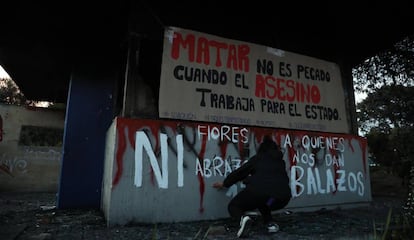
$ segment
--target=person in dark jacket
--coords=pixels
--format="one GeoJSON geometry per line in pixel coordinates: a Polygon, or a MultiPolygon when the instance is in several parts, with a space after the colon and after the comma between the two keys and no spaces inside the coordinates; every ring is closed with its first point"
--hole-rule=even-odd
{"type": "Polygon", "coordinates": [[[285,163],[283,159],[283,155],[278,145],[269,136],[265,136],[259,147],[256,155],[251,158],[237,169],[233,171],[225,178],[223,182],[215,182],[212,186],[219,189],[227,188],[240,181],[241,181],[247,186],[237,194],[228,204],[228,210],[231,217],[240,221],[240,228],[237,234],[238,237],[244,237],[248,235],[248,231],[253,219],[249,216],[244,214],[248,211],[258,210],[261,214],[263,220],[267,227],[268,232],[273,233],[279,231],[279,226],[273,220],[272,215],[272,211],[284,208],[289,202],[291,198],[291,191],[289,183],[289,178],[287,174],[285,163]]]}

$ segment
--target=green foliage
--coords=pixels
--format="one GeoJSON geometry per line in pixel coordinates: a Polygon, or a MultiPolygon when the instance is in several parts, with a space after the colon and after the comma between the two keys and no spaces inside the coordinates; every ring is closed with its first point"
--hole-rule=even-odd
{"type": "Polygon", "coordinates": [[[366,135],[370,152],[376,161],[382,165],[387,167],[391,167],[392,163],[392,158],[393,146],[390,145],[388,135],[383,133],[379,131],[374,131],[377,129],[373,129],[370,133],[366,135]]]}
{"type": "Polygon", "coordinates": [[[411,239],[414,234],[414,228],[413,230],[414,222],[414,167],[407,168],[410,172],[410,181],[408,187],[408,193],[407,198],[403,207],[403,211],[392,214],[392,209],[390,209],[382,232],[377,230],[377,225],[374,220],[374,239],[411,239]]]}
{"type": "Polygon", "coordinates": [[[414,127],[406,127],[404,128],[394,128],[389,131],[389,133],[385,133],[377,128],[371,129],[369,133],[366,135],[368,143],[370,153],[378,163],[389,168],[389,171],[403,178],[403,181],[409,181],[404,178],[408,178],[410,166],[412,165],[412,161],[414,154],[414,127]]]}
{"type": "Polygon", "coordinates": [[[354,86],[356,92],[367,94],[367,98],[357,105],[357,115],[360,128],[363,133],[369,132],[371,128],[376,128],[376,130],[387,134],[394,128],[400,128],[413,127],[414,117],[414,35],[407,37],[390,48],[368,59],[353,69],[354,86]]]}
{"type": "Polygon", "coordinates": [[[371,93],[384,86],[402,85],[403,86],[413,86],[414,72],[414,35],[408,37],[397,43],[391,48],[386,51],[381,52],[365,61],[353,69],[353,73],[355,88],[357,92],[371,93]]]}
{"type": "Polygon", "coordinates": [[[398,239],[411,239],[414,233],[412,229],[412,221],[409,220],[404,213],[393,213],[393,209],[390,208],[386,219],[384,224],[379,224],[374,221],[373,224],[373,240],[398,239]]]}
{"type": "Polygon", "coordinates": [[[26,103],[26,99],[24,95],[20,91],[16,84],[10,79],[0,79],[0,103],[10,104],[19,105],[25,105],[26,103]]]}
{"type": "Polygon", "coordinates": [[[65,108],[65,106],[61,104],[57,104],[52,102],[40,101],[32,100],[28,100],[15,83],[12,79],[4,78],[0,78],[0,103],[7,104],[17,105],[20,106],[43,107],[60,109],[65,108]]]}
{"type": "Polygon", "coordinates": [[[374,239],[410,239],[414,233],[412,229],[413,223],[413,207],[414,192],[413,188],[414,174],[409,170],[414,168],[413,162],[414,156],[414,44],[414,36],[409,36],[386,51],[380,53],[373,57],[368,59],[353,70],[355,92],[366,93],[367,97],[357,105],[357,113],[358,121],[361,131],[366,134],[370,153],[380,164],[388,168],[391,172],[400,176],[407,187],[408,197],[403,213],[392,215],[391,209],[382,232],[377,234],[374,222],[374,239]]]}
{"type": "Polygon", "coordinates": [[[389,170],[403,178],[406,184],[410,167],[414,158],[414,142],[413,138],[414,130],[414,35],[407,37],[393,46],[389,49],[374,56],[368,59],[353,70],[355,92],[366,93],[367,97],[356,106],[358,122],[361,131],[367,137],[370,154],[381,164],[388,167],[389,170]]]}
{"type": "Polygon", "coordinates": [[[393,128],[408,128],[413,126],[414,122],[414,86],[392,85],[391,86],[385,85],[373,92],[369,93],[365,99],[357,105],[357,113],[358,121],[363,132],[368,132],[371,128],[375,128],[377,131],[389,134],[393,128]]]}

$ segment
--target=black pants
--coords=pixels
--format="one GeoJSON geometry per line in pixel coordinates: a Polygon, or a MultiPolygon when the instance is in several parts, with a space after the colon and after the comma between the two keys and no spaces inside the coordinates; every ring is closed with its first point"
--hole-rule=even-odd
{"type": "Polygon", "coordinates": [[[228,204],[228,210],[231,217],[239,221],[241,217],[246,211],[258,210],[261,214],[264,222],[266,224],[273,221],[271,211],[278,210],[284,208],[288,203],[290,199],[283,199],[273,198],[268,195],[259,194],[255,192],[244,189],[237,194],[228,204]]]}

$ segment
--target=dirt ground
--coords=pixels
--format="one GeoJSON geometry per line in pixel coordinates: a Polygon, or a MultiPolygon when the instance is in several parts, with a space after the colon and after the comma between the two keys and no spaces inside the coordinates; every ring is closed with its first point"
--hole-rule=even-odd
{"type": "MultiPolygon", "coordinates": [[[[202,239],[236,239],[236,234],[237,229],[233,228],[228,218],[219,220],[163,224],[137,224],[119,227],[107,228],[102,212],[96,209],[88,209],[62,210],[54,208],[56,197],[54,193],[0,193],[0,239],[5,240],[14,239],[18,240],[27,239],[144,239],[175,239],[179,240],[202,239]]],[[[380,169],[371,169],[371,180],[373,201],[369,206],[347,209],[321,210],[314,212],[282,212],[275,216],[281,229],[278,233],[270,235],[265,232],[259,220],[253,227],[248,239],[379,239],[384,232],[393,232],[393,237],[387,239],[406,239],[400,234],[402,227],[401,221],[393,220],[387,230],[387,217],[391,210],[393,219],[397,219],[403,209],[407,192],[401,185],[401,179],[390,175],[380,169]]]]}

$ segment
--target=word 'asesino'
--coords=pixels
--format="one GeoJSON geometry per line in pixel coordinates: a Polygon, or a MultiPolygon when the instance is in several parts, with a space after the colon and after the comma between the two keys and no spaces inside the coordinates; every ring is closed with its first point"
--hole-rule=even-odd
{"type": "Polygon", "coordinates": [[[260,98],[264,98],[272,100],[276,99],[281,101],[294,102],[301,102],[317,104],[321,101],[321,93],[317,85],[310,84],[306,84],[292,80],[286,80],[281,78],[277,78],[270,76],[256,75],[255,96],[260,98]]]}

